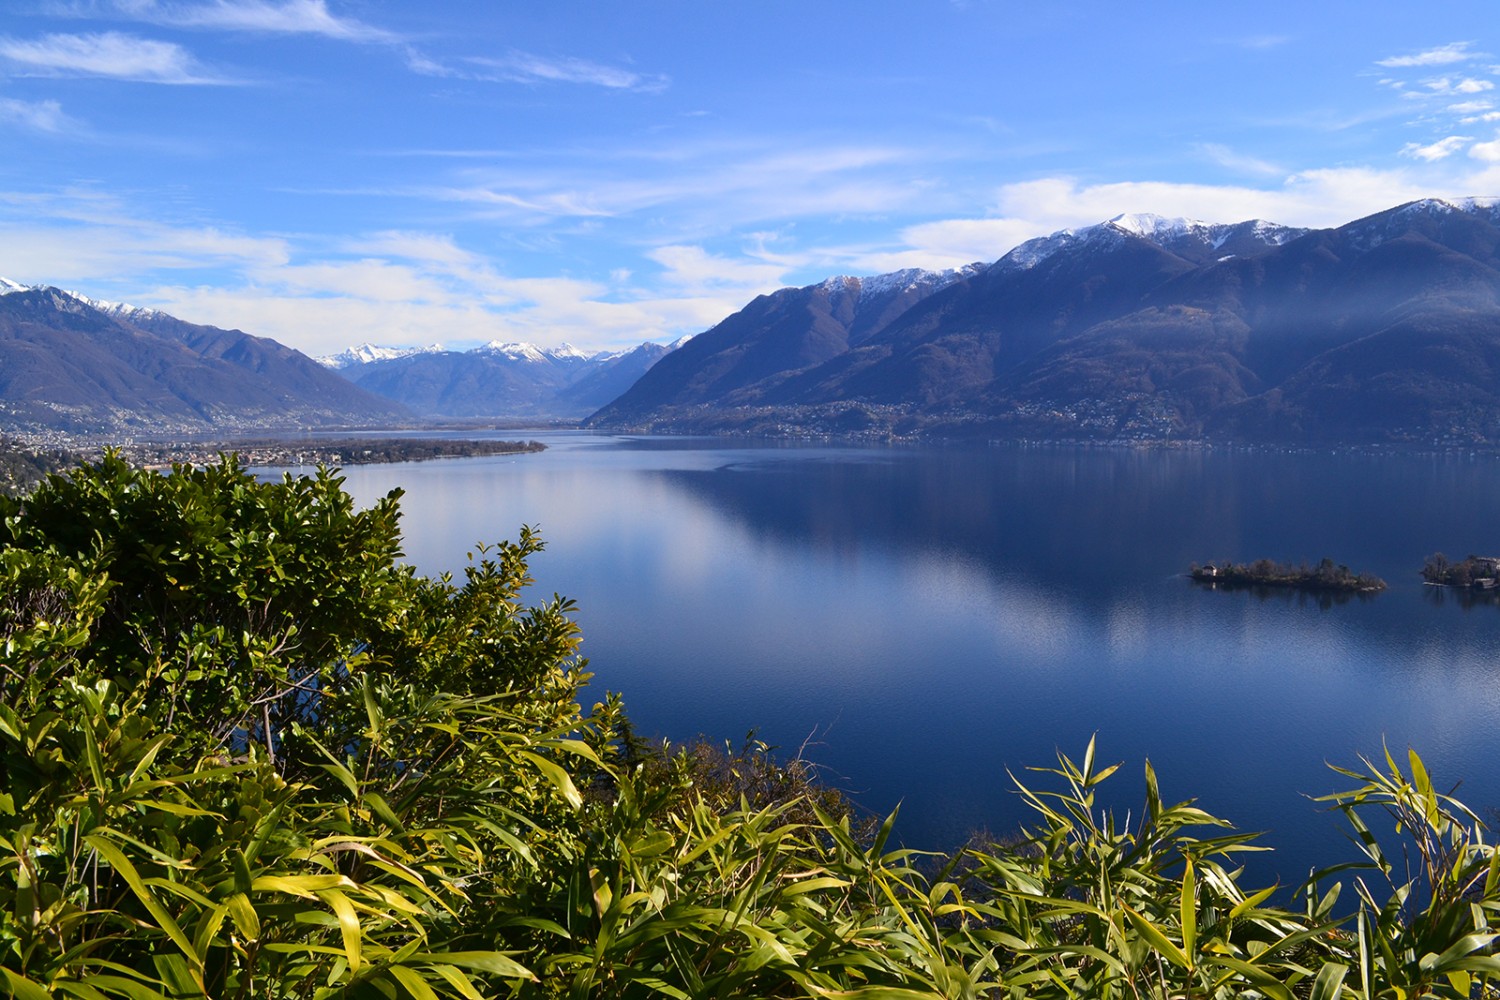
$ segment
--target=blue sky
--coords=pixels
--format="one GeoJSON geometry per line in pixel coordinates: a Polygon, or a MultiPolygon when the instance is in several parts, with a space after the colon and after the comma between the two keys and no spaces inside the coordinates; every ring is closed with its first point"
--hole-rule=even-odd
{"type": "Polygon", "coordinates": [[[1500,44],[1492,2],[1017,3],[1012,0],[510,2],[347,0],[0,0],[0,276],[158,308],[196,322],[241,328],[317,354],[357,343],[469,345],[493,339],[612,348],[702,331],[762,292],[828,277],[996,259],[1021,240],[1135,211],[1229,223],[1255,217],[1293,225],[1336,225],[1413,198],[1500,194],[1500,44]]]}

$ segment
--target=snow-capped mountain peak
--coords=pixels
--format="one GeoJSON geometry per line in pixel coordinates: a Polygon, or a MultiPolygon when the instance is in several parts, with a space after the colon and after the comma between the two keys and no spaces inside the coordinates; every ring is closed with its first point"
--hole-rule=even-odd
{"type": "Polygon", "coordinates": [[[160,310],[135,306],[128,304],[94,299],[75,291],[67,291],[66,294],[91,307],[114,317],[129,321],[137,319],[148,319],[165,316],[160,310]]]}
{"type": "Polygon", "coordinates": [[[1247,247],[1267,247],[1278,246],[1308,231],[1259,220],[1228,224],[1209,223],[1180,217],[1169,218],[1150,213],[1125,213],[1100,224],[1076,229],[1066,229],[1024,242],[1005,255],[994,266],[1014,270],[1028,270],[1062,250],[1085,246],[1111,247],[1130,237],[1143,239],[1171,252],[1199,259],[1205,251],[1217,250],[1231,242],[1242,251],[1250,252],[1247,247]]]}
{"type": "Polygon", "coordinates": [[[497,355],[519,361],[542,362],[547,360],[546,354],[535,345],[528,343],[508,342],[494,340],[474,349],[474,353],[497,355]]]}
{"type": "Polygon", "coordinates": [[[364,343],[347,349],[336,354],[319,357],[314,360],[326,367],[339,370],[380,361],[389,360],[425,353],[438,353],[444,350],[441,344],[434,344],[423,347],[388,347],[364,343]]]}
{"type": "Polygon", "coordinates": [[[860,277],[844,275],[828,278],[819,286],[829,291],[857,289],[862,296],[872,296],[924,289],[931,292],[968,277],[984,269],[988,265],[977,263],[938,272],[919,268],[909,268],[882,274],[860,277]]]}
{"type": "Polygon", "coordinates": [[[555,359],[589,360],[595,357],[597,352],[587,352],[577,348],[565,341],[556,348],[548,349],[542,349],[543,353],[555,359]]]}
{"type": "Polygon", "coordinates": [[[22,292],[31,290],[31,286],[21,284],[6,278],[0,277],[0,295],[22,292]]]}
{"type": "Polygon", "coordinates": [[[1107,224],[1123,231],[1155,241],[1204,231],[1214,227],[1202,222],[1179,217],[1167,218],[1151,213],[1125,213],[1108,220],[1107,224]]]}

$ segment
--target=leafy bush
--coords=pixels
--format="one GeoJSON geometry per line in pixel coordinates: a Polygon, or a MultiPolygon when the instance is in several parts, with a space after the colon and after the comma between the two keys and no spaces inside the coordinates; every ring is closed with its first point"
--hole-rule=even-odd
{"type": "Polygon", "coordinates": [[[1080,764],[1065,756],[1018,792],[1036,819],[1017,839],[937,856],[890,845],[895,818],[865,824],[800,761],[778,762],[762,744],[644,748],[613,695],[583,715],[577,699],[587,679],[567,601],[522,604],[535,535],[477,550],[461,580],[420,578],[400,563],[397,494],[359,512],[334,474],[260,483],[232,461],[158,476],[106,456],[0,507],[0,991],[21,998],[340,997],[788,997],[910,1000],[932,997],[1268,998],[1317,1000],[1493,996],[1500,908],[1500,859],[1473,813],[1436,790],[1419,757],[1343,773],[1354,786],[1326,800],[1353,824],[1364,867],[1332,866],[1280,900],[1274,887],[1245,887],[1235,856],[1258,845],[1189,802],[1166,804],[1149,763],[1133,826],[1098,808],[1098,789],[1120,766],[1101,766],[1091,741],[1080,764]],[[1383,847],[1368,825],[1372,809],[1394,821],[1396,846],[1383,847]],[[1363,870],[1344,910],[1338,904],[1348,873],[1363,870]]]}

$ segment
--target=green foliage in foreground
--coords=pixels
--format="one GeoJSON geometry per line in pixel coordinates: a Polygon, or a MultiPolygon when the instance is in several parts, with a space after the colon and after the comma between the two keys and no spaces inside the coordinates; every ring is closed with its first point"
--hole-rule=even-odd
{"type": "Polygon", "coordinates": [[[461,579],[423,579],[400,565],[397,496],[358,512],[334,475],[258,483],[233,463],[157,476],[107,457],[0,509],[0,996],[85,998],[232,997],[790,997],[907,1000],[922,997],[1269,997],[1277,1000],[1492,995],[1500,917],[1500,860],[1473,814],[1436,790],[1417,755],[1346,772],[1350,789],[1327,800],[1350,820],[1363,867],[1330,869],[1293,893],[1244,886],[1233,859],[1253,843],[1189,803],[1167,804],[1148,764],[1144,805],[1129,828],[1095,800],[1118,766],[1099,766],[1093,745],[1018,787],[1035,820],[1018,840],[940,856],[891,847],[890,825],[861,824],[799,764],[780,764],[753,744],[737,753],[642,751],[614,698],[583,715],[577,701],[586,678],[567,601],[522,604],[535,537],[481,549],[461,579]],[[1394,820],[1383,846],[1368,824],[1394,820]]]}

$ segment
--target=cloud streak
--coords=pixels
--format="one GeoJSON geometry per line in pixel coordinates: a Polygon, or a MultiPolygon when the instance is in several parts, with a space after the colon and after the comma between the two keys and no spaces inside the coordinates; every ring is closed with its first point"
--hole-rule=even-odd
{"type": "Polygon", "coordinates": [[[570,84],[594,86],[608,89],[660,94],[671,84],[669,78],[661,74],[651,74],[574,57],[548,57],[517,50],[498,57],[474,56],[462,57],[452,62],[444,62],[430,57],[415,48],[406,47],[407,66],[413,71],[423,75],[502,83],[515,83],[527,85],[570,84]]]}
{"type": "Polygon", "coordinates": [[[225,84],[236,82],[213,73],[201,66],[188,51],[175,44],[117,32],[81,34],[51,34],[30,40],[0,36],[0,58],[22,75],[100,77],[133,82],[182,85],[225,84]]]}
{"type": "Polygon", "coordinates": [[[1461,41],[1406,55],[1388,57],[1377,61],[1375,65],[1390,68],[1418,67],[1448,65],[1482,57],[1482,53],[1472,51],[1472,41],[1461,41]]]}
{"type": "Polygon", "coordinates": [[[206,3],[175,3],[156,0],[116,0],[111,9],[120,16],[143,22],[167,26],[272,34],[313,35],[346,41],[391,43],[399,40],[396,35],[349,18],[338,17],[328,10],[325,0],[287,0],[279,3],[266,0],[212,0],[206,3]]]}
{"type": "Polygon", "coordinates": [[[82,127],[63,112],[58,101],[52,100],[33,102],[0,97],[0,123],[14,125],[36,132],[55,135],[78,132],[82,127]]]}

